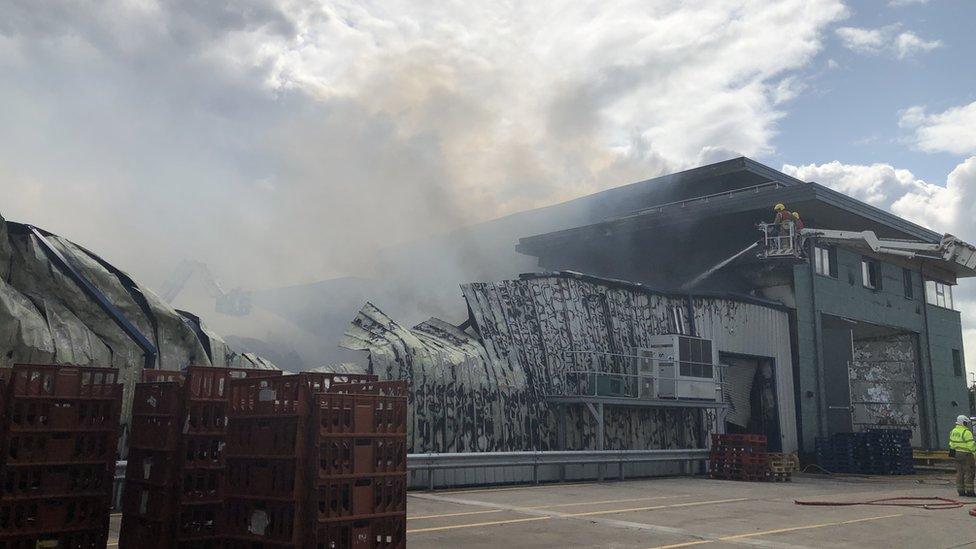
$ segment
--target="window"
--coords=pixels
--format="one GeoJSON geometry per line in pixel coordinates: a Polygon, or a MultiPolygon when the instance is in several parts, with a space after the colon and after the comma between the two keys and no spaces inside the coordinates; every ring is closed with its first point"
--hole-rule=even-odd
{"type": "Polygon", "coordinates": [[[815,271],[819,274],[826,276],[837,277],[837,269],[836,252],[833,247],[815,246],[814,249],[815,267],[815,271]]]}
{"type": "Polygon", "coordinates": [[[960,350],[956,349],[953,349],[952,352],[954,375],[957,377],[963,377],[964,373],[964,369],[960,350]]]}
{"type": "Polygon", "coordinates": [[[954,309],[953,303],[952,290],[951,286],[945,283],[930,280],[926,280],[926,301],[930,304],[949,309],[954,309]]]}
{"type": "Polygon", "coordinates": [[[912,271],[906,268],[903,271],[903,277],[904,297],[907,299],[914,299],[914,290],[912,278],[912,271]]]}
{"type": "Polygon", "coordinates": [[[862,282],[864,287],[880,291],[881,287],[880,264],[872,259],[864,258],[862,260],[862,282]]]}

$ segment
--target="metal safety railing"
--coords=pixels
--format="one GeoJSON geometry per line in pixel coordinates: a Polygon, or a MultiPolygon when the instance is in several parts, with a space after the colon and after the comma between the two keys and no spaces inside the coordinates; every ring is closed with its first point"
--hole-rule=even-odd
{"type": "Polygon", "coordinates": [[[785,221],[781,223],[758,223],[757,228],[762,233],[763,247],[761,253],[762,257],[800,257],[804,251],[793,221],[785,221]]]}
{"type": "MultiPolygon", "coordinates": [[[[619,465],[618,479],[624,480],[624,464],[641,463],[681,463],[692,464],[707,461],[709,449],[650,449],[648,450],[610,450],[497,452],[443,453],[413,454],[407,455],[407,471],[427,471],[429,489],[433,489],[434,477],[433,472],[442,470],[477,469],[503,467],[533,467],[532,480],[537,484],[539,480],[539,468],[544,466],[587,465],[619,465]]],[[[121,509],[121,497],[125,480],[126,461],[119,461],[116,465],[113,493],[113,510],[121,509]]]]}

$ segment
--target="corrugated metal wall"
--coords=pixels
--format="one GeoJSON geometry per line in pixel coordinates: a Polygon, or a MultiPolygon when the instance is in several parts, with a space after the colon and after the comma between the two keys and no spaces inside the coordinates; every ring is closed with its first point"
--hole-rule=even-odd
{"type": "MultiPolygon", "coordinates": [[[[412,382],[410,452],[550,450],[557,447],[556,413],[543,397],[557,393],[564,373],[580,365],[566,358],[565,351],[628,352],[648,345],[652,335],[674,332],[674,310],[686,310],[687,298],[651,292],[640,286],[564,274],[498,282],[461,285],[479,336],[433,319],[408,331],[368,303],[349,329],[343,346],[368,351],[373,368],[384,377],[408,379],[412,382]]],[[[720,351],[772,358],[775,362],[784,448],[789,451],[795,448],[788,317],[784,310],[717,297],[700,297],[693,300],[694,322],[703,337],[712,338],[720,351]]],[[[608,408],[605,417],[605,447],[611,449],[673,448],[696,447],[703,438],[702,428],[713,420],[710,413],[703,423],[701,409],[608,408]]],[[[567,449],[596,449],[596,423],[582,407],[569,407],[568,413],[567,449]]],[[[686,318],[680,329],[687,333],[691,326],[686,318]]]]}

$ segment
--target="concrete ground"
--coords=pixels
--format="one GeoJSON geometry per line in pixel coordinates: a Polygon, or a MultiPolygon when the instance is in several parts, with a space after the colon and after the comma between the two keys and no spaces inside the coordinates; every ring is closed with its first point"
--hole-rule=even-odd
{"type": "Polygon", "coordinates": [[[885,506],[814,507],[794,505],[794,500],[860,501],[899,496],[936,496],[956,498],[955,489],[944,477],[827,477],[799,475],[790,483],[755,483],[710,480],[698,477],[665,478],[616,482],[477,489],[456,491],[411,492],[408,497],[408,545],[412,548],[504,549],[589,547],[658,549],[700,546],[716,547],[757,546],[770,548],[829,547],[890,548],[894,547],[953,548],[976,545],[976,518],[967,514],[976,502],[969,499],[963,508],[940,510],[885,506]]]}

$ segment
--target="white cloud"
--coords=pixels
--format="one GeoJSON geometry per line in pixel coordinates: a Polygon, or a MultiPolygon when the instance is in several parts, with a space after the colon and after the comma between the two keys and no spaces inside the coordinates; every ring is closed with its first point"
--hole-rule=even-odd
{"type": "Polygon", "coordinates": [[[880,53],[885,47],[888,41],[886,28],[871,29],[852,27],[840,27],[835,31],[845,47],[854,51],[873,54],[880,53]]]}
{"type": "Polygon", "coordinates": [[[905,59],[911,57],[920,52],[927,52],[942,46],[942,42],[938,40],[924,40],[912,31],[900,31],[901,25],[897,24],[877,28],[841,27],[835,31],[843,46],[853,51],[867,55],[889,54],[900,59],[905,59]]]}
{"type": "Polygon", "coordinates": [[[942,42],[938,40],[925,40],[910,31],[899,33],[895,41],[894,47],[896,55],[900,60],[911,56],[919,52],[927,52],[942,46],[942,42]]]}
{"type": "Polygon", "coordinates": [[[853,197],[878,207],[891,209],[894,203],[907,194],[927,194],[930,185],[917,178],[908,170],[896,168],[888,164],[880,163],[868,165],[857,165],[843,164],[837,160],[819,165],[813,164],[797,166],[787,164],[783,166],[783,172],[802,180],[821,183],[853,197]]]}
{"type": "Polygon", "coordinates": [[[912,130],[911,142],[918,148],[927,152],[947,152],[957,154],[976,154],[976,101],[965,105],[951,108],[937,114],[928,114],[925,108],[920,106],[910,107],[900,113],[899,126],[912,130]]]}

